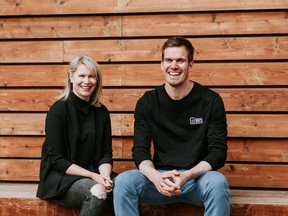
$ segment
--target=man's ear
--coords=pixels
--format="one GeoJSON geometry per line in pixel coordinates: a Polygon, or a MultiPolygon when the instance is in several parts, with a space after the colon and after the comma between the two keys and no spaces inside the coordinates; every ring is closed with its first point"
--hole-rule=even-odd
{"type": "Polygon", "coordinates": [[[194,60],[192,60],[189,64],[189,70],[191,70],[193,68],[194,64],[194,60]]]}
{"type": "Polygon", "coordinates": [[[161,61],[160,67],[163,72],[163,61],[161,61]]]}

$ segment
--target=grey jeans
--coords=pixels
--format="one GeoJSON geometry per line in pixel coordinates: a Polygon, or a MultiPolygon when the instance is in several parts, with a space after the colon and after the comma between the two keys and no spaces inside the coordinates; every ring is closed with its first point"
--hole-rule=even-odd
{"type": "Polygon", "coordinates": [[[105,200],[99,199],[92,195],[90,191],[90,188],[97,183],[91,179],[85,178],[78,180],[71,185],[71,186],[65,194],[59,198],[52,200],[57,203],[68,207],[80,209],[80,216],[100,216],[104,215],[104,211],[106,203],[109,203],[109,198],[105,200]]]}

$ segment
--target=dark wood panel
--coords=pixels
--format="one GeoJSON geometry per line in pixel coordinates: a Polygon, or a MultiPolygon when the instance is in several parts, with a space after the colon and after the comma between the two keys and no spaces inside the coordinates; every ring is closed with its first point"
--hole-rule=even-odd
{"type": "MultiPolygon", "coordinates": [[[[281,111],[288,111],[288,88],[258,89],[254,88],[225,89],[215,88],[214,90],[220,94],[225,104],[226,111],[274,111],[272,112],[281,111]]],[[[1,100],[0,107],[0,111],[48,111],[50,107],[55,101],[56,97],[60,95],[61,90],[39,89],[28,90],[26,89],[9,89],[5,90],[0,90],[1,100]]],[[[120,112],[125,111],[134,111],[136,103],[140,97],[144,94],[144,92],[151,89],[104,89],[103,92],[102,103],[107,106],[109,111],[116,111],[120,112]]]]}
{"type": "MultiPolygon", "coordinates": [[[[272,138],[287,138],[288,132],[288,115],[282,114],[227,114],[228,132],[228,137],[254,137],[261,138],[259,137],[267,138],[271,137],[272,138]]],[[[0,135],[44,135],[44,125],[46,114],[42,113],[0,113],[0,135]]],[[[133,114],[121,114],[111,113],[112,131],[113,136],[133,136],[133,129],[134,119],[133,114]]]]}
{"type": "Polygon", "coordinates": [[[145,0],[147,1],[135,0],[126,1],[120,0],[100,0],[96,1],[92,0],[86,0],[84,5],[81,1],[69,1],[65,0],[61,1],[56,1],[50,0],[41,2],[41,7],[34,7],[38,2],[37,0],[23,1],[7,1],[1,0],[1,5],[0,14],[6,15],[45,15],[49,14],[53,15],[58,14],[84,14],[115,13],[126,13],[145,12],[166,12],[189,11],[207,11],[230,10],[237,10],[269,9],[287,9],[287,0],[281,0],[273,1],[265,0],[241,1],[235,0],[225,1],[226,0],[217,1],[216,5],[214,0],[208,0],[204,1],[196,0],[192,1],[188,0],[172,1],[167,2],[167,0],[158,0],[156,4],[154,0],[145,0]]]}
{"type": "MultiPolygon", "coordinates": [[[[252,63],[246,62],[244,63],[195,63],[192,71],[190,74],[190,78],[204,85],[215,86],[239,86],[260,85],[258,86],[272,85],[276,86],[287,85],[288,81],[288,62],[276,62],[252,63]]],[[[68,65],[0,65],[0,87],[64,87],[64,77],[69,70],[68,65]]],[[[115,64],[107,65],[99,64],[103,75],[103,86],[108,87],[112,86],[116,87],[125,86],[154,86],[164,84],[164,77],[160,69],[160,63],[154,64],[115,64]]]]}

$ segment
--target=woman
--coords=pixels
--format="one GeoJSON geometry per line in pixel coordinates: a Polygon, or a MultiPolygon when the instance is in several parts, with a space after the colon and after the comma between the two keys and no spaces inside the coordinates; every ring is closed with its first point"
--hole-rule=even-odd
{"type": "Polygon", "coordinates": [[[80,215],[103,215],[104,206],[106,202],[106,198],[113,188],[113,183],[111,179],[112,169],[112,145],[110,116],[106,107],[100,103],[100,98],[102,91],[102,77],[97,63],[91,58],[87,56],[77,56],[70,62],[70,71],[66,79],[66,86],[63,93],[55,103],[51,107],[47,115],[45,129],[46,137],[42,149],[42,157],[40,169],[40,182],[38,187],[37,196],[42,199],[47,199],[52,200],[69,207],[80,208],[80,215]]]}

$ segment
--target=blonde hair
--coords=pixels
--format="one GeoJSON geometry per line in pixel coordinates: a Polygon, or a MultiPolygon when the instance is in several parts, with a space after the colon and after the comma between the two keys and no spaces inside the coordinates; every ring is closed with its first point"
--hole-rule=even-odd
{"type": "Polygon", "coordinates": [[[102,95],[102,76],[98,63],[90,57],[83,55],[79,55],[81,56],[77,56],[70,62],[69,67],[70,65],[70,70],[66,77],[65,82],[65,87],[62,93],[57,99],[66,100],[72,90],[72,84],[70,80],[70,74],[76,73],[75,72],[80,64],[84,64],[92,73],[96,75],[96,87],[94,91],[92,93],[90,99],[90,104],[97,107],[97,106],[101,106],[100,99],[102,95]]]}

